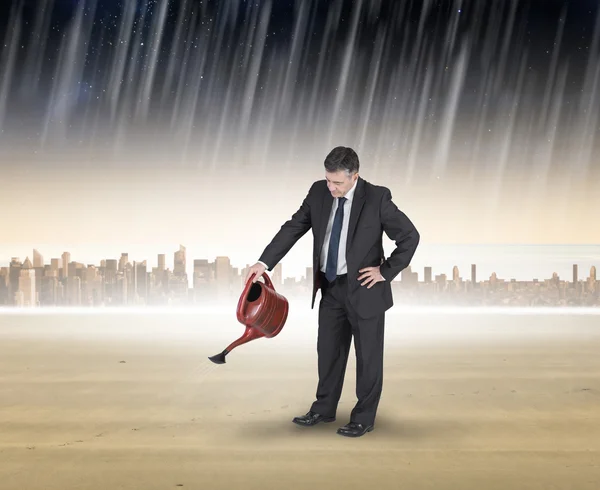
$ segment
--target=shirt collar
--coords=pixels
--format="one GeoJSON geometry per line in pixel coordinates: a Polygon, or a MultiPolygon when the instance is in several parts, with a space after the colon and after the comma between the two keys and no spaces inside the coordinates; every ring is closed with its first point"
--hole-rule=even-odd
{"type": "Polygon", "coordinates": [[[352,202],[355,191],[358,181],[358,179],[357,178],[353,186],[347,193],[344,197],[346,198],[348,202],[352,202]]]}

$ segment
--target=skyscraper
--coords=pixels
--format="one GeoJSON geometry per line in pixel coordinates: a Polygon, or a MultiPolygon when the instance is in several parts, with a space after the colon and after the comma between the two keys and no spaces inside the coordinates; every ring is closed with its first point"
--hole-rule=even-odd
{"type": "Polygon", "coordinates": [[[424,282],[427,283],[431,283],[432,281],[432,267],[428,266],[424,268],[424,282]]]}
{"type": "Polygon", "coordinates": [[[186,248],[182,245],[180,245],[179,250],[174,253],[174,269],[173,274],[178,277],[182,277],[186,276],[186,248]]]}
{"type": "Polygon", "coordinates": [[[215,278],[217,295],[220,297],[223,297],[228,295],[230,291],[231,281],[231,266],[230,262],[229,257],[224,256],[216,257],[215,264],[215,278]]]}
{"type": "Polygon", "coordinates": [[[119,272],[123,272],[125,269],[125,267],[128,262],[128,253],[122,253],[121,256],[120,260],[119,258],[118,270],[119,272]]]}
{"type": "Polygon", "coordinates": [[[40,267],[44,267],[44,263],[43,256],[35,249],[33,249],[33,267],[36,268],[40,267]]]}
{"type": "Polygon", "coordinates": [[[61,257],[62,259],[62,273],[61,277],[68,277],[68,266],[70,262],[70,253],[68,252],[64,252],[61,257]]]}
{"type": "Polygon", "coordinates": [[[27,306],[32,307],[37,306],[37,297],[35,283],[35,271],[32,266],[31,262],[27,257],[21,268],[18,283],[18,292],[22,302],[21,306],[27,306]]]}

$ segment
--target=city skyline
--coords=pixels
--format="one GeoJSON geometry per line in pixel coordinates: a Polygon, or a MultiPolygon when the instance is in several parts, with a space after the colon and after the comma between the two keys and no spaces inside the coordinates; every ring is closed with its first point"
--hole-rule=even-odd
{"type": "MultiPolygon", "coordinates": [[[[0,269],[9,267],[12,260],[16,259],[22,263],[28,260],[34,268],[37,261],[42,264],[36,267],[43,267],[57,260],[58,267],[62,267],[63,257],[68,257],[70,261],[87,267],[92,266],[97,268],[102,266],[102,262],[109,260],[117,260],[120,264],[124,259],[131,264],[135,263],[140,264],[145,263],[148,269],[159,268],[174,271],[178,268],[188,276],[188,280],[191,284],[193,275],[188,272],[194,270],[194,261],[207,261],[211,263],[217,259],[226,259],[233,270],[242,271],[255,263],[237,264],[227,255],[221,254],[215,255],[210,258],[205,256],[188,259],[188,247],[180,244],[180,248],[170,254],[163,252],[158,252],[153,255],[156,261],[152,261],[147,257],[134,258],[129,252],[121,252],[118,256],[106,256],[97,261],[83,261],[67,250],[48,261],[40,251],[40,247],[31,249],[32,254],[11,255],[8,260],[0,256],[0,269]],[[167,260],[167,256],[172,258],[167,260]]],[[[447,270],[436,268],[430,265],[416,267],[413,262],[393,280],[400,281],[403,273],[415,275],[420,283],[425,280],[428,270],[430,276],[441,275],[451,278],[458,272],[463,280],[472,280],[473,274],[473,267],[478,267],[477,263],[470,262],[467,266],[449,265],[447,270]]],[[[549,271],[547,275],[537,277],[521,278],[510,277],[503,275],[501,270],[492,270],[490,274],[482,275],[477,277],[477,282],[488,280],[492,275],[501,280],[514,280],[522,282],[534,280],[542,281],[556,277],[566,281],[565,274],[556,273],[556,270],[549,271]]],[[[299,275],[290,275],[285,272],[286,262],[285,258],[277,264],[277,269],[282,270],[282,279],[306,280],[306,271],[312,268],[308,263],[302,267],[304,271],[299,275]]],[[[573,278],[576,274],[583,275],[587,272],[577,263],[569,264],[573,278]]],[[[595,277],[596,265],[593,261],[588,269],[591,277],[595,277]]],[[[273,272],[268,272],[269,276],[273,277],[273,272]]],[[[597,261],[600,267],[600,255],[597,261]]],[[[598,253],[600,253],[600,245],[598,245],[598,253]]]]}
{"type": "MultiPolygon", "coordinates": [[[[146,260],[130,260],[128,253],[122,253],[118,259],[104,259],[98,264],[86,264],[75,260],[67,250],[58,258],[51,258],[49,265],[37,249],[33,249],[33,262],[27,256],[24,261],[12,256],[9,267],[0,267],[0,306],[32,308],[66,306],[72,307],[167,306],[181,306],[197,304],[223,304],[236,299],[246,286],[244,282],[248,269],[234,267],[228,256],[216,256],[213,262],[206,259],[190,259],[193,266],[191,281],[186,271],[187,251],[182,244],[173,254],[173,270],[166,266],[166,254],[157,254],[158,266],[149,268],[146,260]]],[[[453,267],[451,276],[445,273],[436,274],[430,265],[423,269],[423,280],[419,280],[419,272],[408,266],[390,284],[395,304],[440,306],[445,305],[532,307],[557,306],[584,307],[600,306],[600,296],[595,265],[591,265],[588,277],[583,270],[581,276],[578,264],[572,264],[572,276],[566,279],[554,272],[551,278],[533,278],[525,281],[500,277],[494,272],[487,278],[478,273],[476,264],[472,262],[469,276],[462,275],[458,266],[453,267]]],[[[305,267],[305,275],[299,280],[284,275],[282,260],[273,269],[269,276],[276,290],[290,299],[307,298],[313,287],[314,272],[312,267],[305,267]]]]}

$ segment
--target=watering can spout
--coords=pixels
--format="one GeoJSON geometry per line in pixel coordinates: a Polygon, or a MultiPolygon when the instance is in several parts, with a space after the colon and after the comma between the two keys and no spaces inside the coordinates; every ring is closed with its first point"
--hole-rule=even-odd
{"type": "Polygon", "coordinates": [[[286,322],[289,306],[287,299],[281,295],[275,292],[272,282],[267,274],[263,273],[265,280],[264,284],[259,281],[252,283],[254,274],[251,275],[241,296],[238,303],[237,314],[238,321],[246,326],[245,333],[220,353],[208,358],[215,364],[224,364],[226,355],[230,353],[233,348],[261,337],[272,338],[280,332],[286,322]]]}
{"type": "Polygon", "coordinates": [[[226,348],[225,350],[224,350],[220,353],[209,358],[213,363],[218,364],[223,364],[226,362],[225,357],[229,352],[226,348]]]}
{"type": "Polygon", "coordinates": [[[246,328],[244,333],[240,338],[233,342],[225,349],[222,352],[211,357],[208,358],[216,364],[225,364],[225,356],[234,348],[257,338],[263,337],[264,335],[259,329],[254,328],[250,325],[246,325],[246,328]]]}

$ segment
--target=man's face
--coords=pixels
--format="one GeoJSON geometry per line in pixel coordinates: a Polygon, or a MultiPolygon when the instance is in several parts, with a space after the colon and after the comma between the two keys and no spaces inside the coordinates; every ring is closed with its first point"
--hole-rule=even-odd
{"type": "Polygon", "coordinates": [[[343,197],[351,189],[358,178],[358,172],[349,177],[345,170],[341,170],[333,173],[326,171],[326,179],[328,188],[334,198],[343,197]]]}

